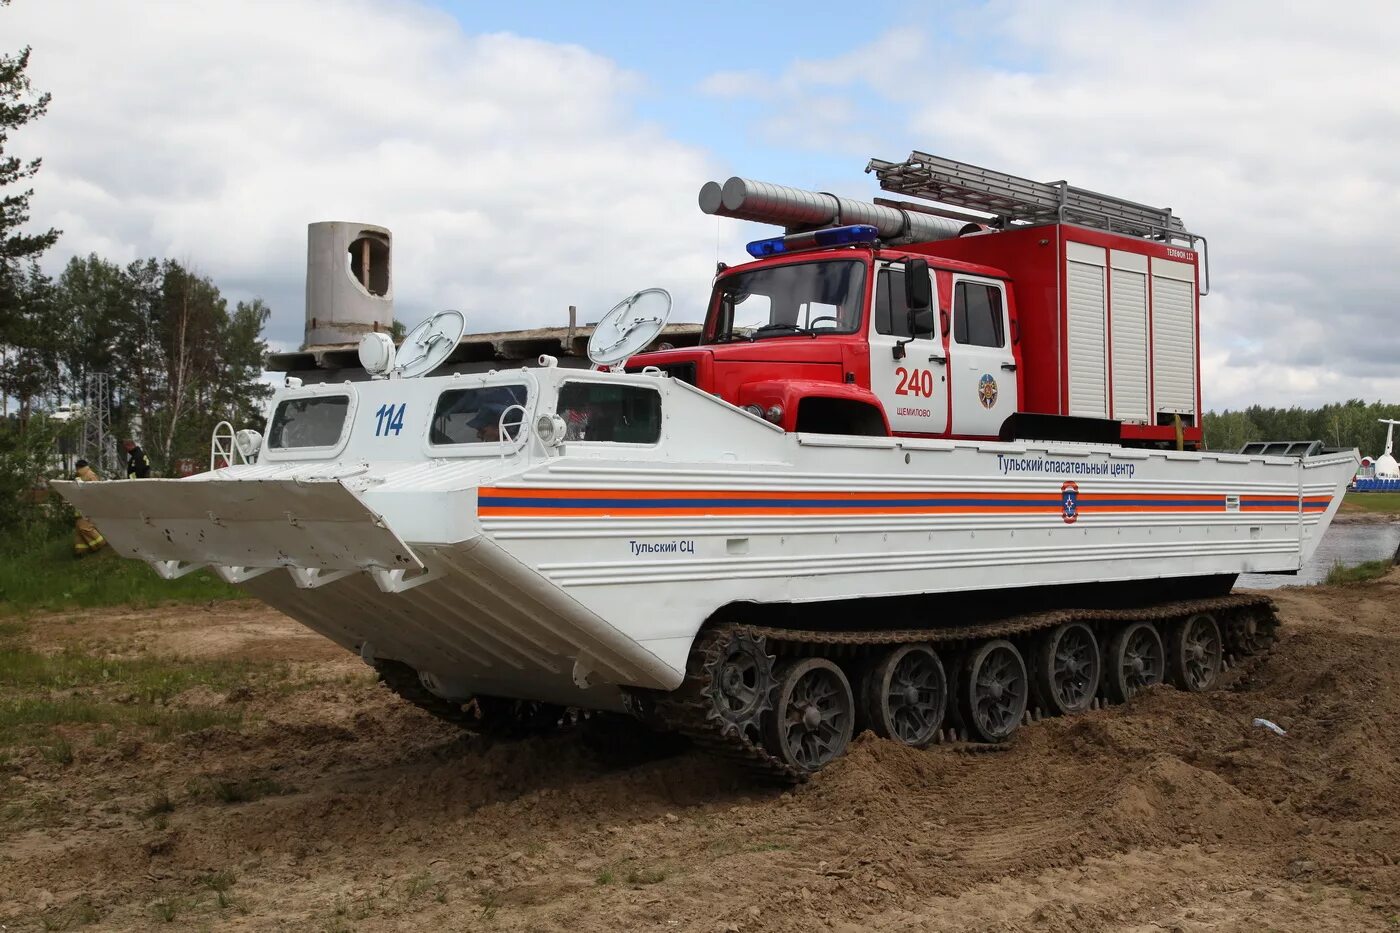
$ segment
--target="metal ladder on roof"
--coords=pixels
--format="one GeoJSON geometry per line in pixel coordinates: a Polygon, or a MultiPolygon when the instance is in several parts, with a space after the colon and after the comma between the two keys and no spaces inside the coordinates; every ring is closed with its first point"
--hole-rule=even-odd
{"type": "Polygon", "coordinates": [[[1013,223],[1073,223],[1128,235],[1167,241],[1192,242],[1198,238],[1187,232],[1181,220],[1172,214],[1170,208],[1157,208],[1071,186],[1066,182],[1039,182],[914,150],[903,163],[871,159],[865,171],[875,173],[883,190],[992,214],[1001,219],[1003,227],[1013,223]]]}

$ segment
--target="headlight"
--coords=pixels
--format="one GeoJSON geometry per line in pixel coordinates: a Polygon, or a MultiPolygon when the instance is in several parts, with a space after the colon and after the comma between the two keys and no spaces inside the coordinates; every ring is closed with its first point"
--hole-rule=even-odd
{"type": "Polygon", "coordinates": [[[784,411],[783,406],[775,404],[769,407],[764,413],[764,417],[769,421],[775,424],[780,423],[783,417],[784,411]]]}
{"type": "Polygon", "coordinates": [[[743,409],[758,418],[764,418],[764,409],[760,406],[755,404],[743,405],[743,409]]]}
{"type": "Polygon", "coordinates": [[[562,442],[566,433],[566,424],[563,418],[557,414],[544,414],[538,418],[535,427],[536,435],[542,444],[547,447],[556,445],[562,442]]]}

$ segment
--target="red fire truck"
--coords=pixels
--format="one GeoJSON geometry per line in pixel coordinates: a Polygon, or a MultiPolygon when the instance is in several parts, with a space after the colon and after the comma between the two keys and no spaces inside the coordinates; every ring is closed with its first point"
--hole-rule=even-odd
{"type": "Polygon", "coordinates": [[[704,186],[699,202],[706,213],[785,226],[785,235],[748,244],[754,262],[718,269],[699,347],[636,355],[626,368],[659,367],[790,431],[1004,440],[1025,437],[1195,449],[1201,445],[1198,299],[1208,288],[1203,238],[1188,232],[1171,212],[1069,186],[1065,182],[1041,183],[914,151],[905,162],[870,162],[884,189],[937,204],[882,199],[866,202],[739,178],[704,186]]]}

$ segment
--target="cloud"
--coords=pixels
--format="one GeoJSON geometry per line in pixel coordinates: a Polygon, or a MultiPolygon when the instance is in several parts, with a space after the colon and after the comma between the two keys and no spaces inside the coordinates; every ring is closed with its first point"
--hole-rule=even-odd
{"type": "Polygon", "coordinates": [[[930,151],[1028,177],[1056,180],[1172,208],[1192,229],[1209,237],[1214,294],[1203,301],[1203,383],[1206,405],[1311,404],[1353,397],[1400,399],[1400,240],[1395,233],[1400,217],[1400,111],[1393,98],[1400,81],[1400,11],[1382,2],[1349,7],[1346,17],[1327,7],[1189,3],[1168,7],[1090,2],[1042,3],[1008,0],[959,14],[960,43],[929,27],[917,42],[918,26],[826,62],[792,62],[767,83],[782,89],[755,118],[757,126],[815,127],[802,141],[840,154],[851,137],[875,145],[864,154],[898,159],[911,149],[930,151]],[[810,120],[811,96],[805,78],[845,74],[845,84],[825,83],[822,95],[858,94],[862,106],[840,113],[841,134],[829,118],[810,120]],[[842,66],[867,60],[875,77],[842,66]]]}
{"type": "Polygon", "coordinates": [[[235,297],[262,294],[275,309],[269,335],[283,348],[300,344],[306,223],[330,218],[384,223],[394,233],[397,316],[410,322],[446,306],[465,310],[473,330],[562,324],[571,303],[587,321],[639,286],[664,285],[677,297],[677,319],[700,317],[714,257],[714,222],[692,208],[699,185],[718,174],[702,150],[681,144],[634,117],[632,102],[644,78],[581,48],[503,34],[469,35],[450,17],[401,0],[286,0],[237,4],[20,0],[2,12],[7,34],[33,45],[32,81],[54,95],[49,115],[10,140],[16,153],[43,155],[33,212],[65,230],[49,264],[92,251],[118,261],[154,254],[189,261],[235,297]]]}

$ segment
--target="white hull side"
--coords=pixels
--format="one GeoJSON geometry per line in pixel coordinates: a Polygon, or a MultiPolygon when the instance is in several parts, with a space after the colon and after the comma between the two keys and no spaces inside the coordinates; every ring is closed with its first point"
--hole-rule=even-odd
{"type": "Polygon", "coordinates": [[[880,440],[854,447],[848,439],[805,437],[791,466],[553,462],[482,490],[479,519],[483,533],[680,672],[695,632],[717,608],[733,602],[786,603],[924,593],[947,593],[1030,586],[1294,571],[1310,556],[1336,509],[1354,460],[1350,453],[1311,461],[1251,459],[1227,455],[880,440]],[[1007,458],[1026,463],[1051,462],[1069,473],[1021,473],[1002,466],[1007,458]],[[1066,481],[1078,485],[1072,522],[1057,500],[1066,481]],[[882,497],[911,506],[861,506],[882,497]],[[708,515],[690,502],[714,503],[708,515]]]}

